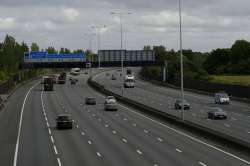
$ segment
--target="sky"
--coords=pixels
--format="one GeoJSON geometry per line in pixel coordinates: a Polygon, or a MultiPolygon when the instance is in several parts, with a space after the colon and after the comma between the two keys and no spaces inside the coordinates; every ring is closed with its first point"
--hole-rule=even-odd
{"type": "MultiPolygon", "coordinates": [[[[111,14],[111,12],[122,12],[123,38],[123,49],[142,49],[144,45],[163,45],[170,49],[179,49],[179,19],[178,0],[77,0],[0,0],[0,41],[3,41],[6,34],[13,36],[18,42],[25,41],[28,45],[35,41],[42,49],[52,45],[57,49],[63,47],[73,49],[88,49],[97,50],[98,32],[100,32],[100,49],[120,49],[120,17],[116,14],[111,14]]],[[[250,41],[250,0],[181,0],[182,8],[183,49],[206,52],[218,48],[229,48],[237,39],[244,39],[250,41]]]]}

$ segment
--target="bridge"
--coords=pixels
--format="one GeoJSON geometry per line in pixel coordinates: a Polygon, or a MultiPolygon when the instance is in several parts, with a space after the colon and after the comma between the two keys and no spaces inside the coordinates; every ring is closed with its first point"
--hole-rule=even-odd
{"type": "Polygon", "coordinates": [[[24,54],[24,62],[20,64],[20,69],[36,68],[72,68],[77,67],[82,68],[86,68],[90,66],[94,68],[99,67],[99,60],[101,67],[117,67],[121,66],[121,60],[123,56],[123,66],[125,67],[129,66],[133,67],[140,66],[164,66],[163,62],[155,61],[155,54],[153,50],[98,50],[98,60],[94,60],[92,61],[87,59],[85,53],[73,54],[49,54],[46,52],[29,52],[24,54]]]}

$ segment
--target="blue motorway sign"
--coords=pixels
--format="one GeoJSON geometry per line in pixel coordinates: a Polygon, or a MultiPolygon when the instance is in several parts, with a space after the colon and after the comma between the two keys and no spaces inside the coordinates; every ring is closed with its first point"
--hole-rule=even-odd
{"type": "Polygon", "coordinates": [[[24,55],[24,61],[27,62],[82,62],[86,61],[85,56],[83,53],[75,54],[48,54],[47,52],[33,51],[32,52],[26,53],[24,55]]]}

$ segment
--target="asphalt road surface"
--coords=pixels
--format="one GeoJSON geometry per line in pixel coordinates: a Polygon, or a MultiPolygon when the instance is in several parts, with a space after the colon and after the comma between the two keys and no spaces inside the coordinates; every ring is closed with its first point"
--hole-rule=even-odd
{"type": "Polygon", "coordinates": [[[104,97],[90,88],[86,83],[88,75],[82,74],[78,76],[79,82],[75,85],[70,85],[69,81],[63,85],[54,84],[54,91],[43,91],[42,85],[37,81],[33,81],[18,89],[10,98],[7,103],[6,109],[0,112],[0,165],[7,166],[42,166],[46,165],[57,166],[80,166],[84,165],[95,166],[129,166],[136,166],[140,165],[147,166],[178,166],[182,165],[213,166],[234,166],[249,165],[249,159],[244,159],[233,154],[217,148],[200,140],[143,115],[134,110],[123,105],[118,104],[118,111],[114,112],[108,112],[103,110],[104,97]],[[57,130],[55,127],[55,119],[57,115],[63,113],[71,114],[74,121],[74,126],[72,130],[57,130]],[[85,105],[84,99],[89,96],[96,98],[98,104],[93,106],[85,105]]]}
{"type": "MultiPolygon", "coordinates": [[[[190,103],[191,109],[186,111],[184,116],[186,120],[205,126],[230,135],[238,138],[250,143],[250,105],[248,104],[235,101],[231,101],[230,105],[219,105],[214,103],[214,99],[213,97],[189,92],[185,92],[185,99],[190,103]],[[228,120],[212,120],[208,119],[207,114],[208,111],[216,107],[218,107],[224,110],[228,115],[228,120]]],[[[181,118],[181,110],[176,110],[174,107],[174,103],[177,98],[180,98],[180,91],[174,89],[163,87],[157,86],[147,82],[140,80],[137,76],[135,88],[126,88],[123,93],[125,97],[132,99],[141,103],[155,108],[159,110],[181,118]]],[[[121,95],[122,76],[121,78],[118,71],[111,71],[109,75],[113,74],[117,76],[118,80],[111,80],[110,76],[107,76],[105,72],[95,77],[96,81],[105,86],[105,88],[121,95]]],[[[137,69],[135,73],[139,72],[137,69]]]]}

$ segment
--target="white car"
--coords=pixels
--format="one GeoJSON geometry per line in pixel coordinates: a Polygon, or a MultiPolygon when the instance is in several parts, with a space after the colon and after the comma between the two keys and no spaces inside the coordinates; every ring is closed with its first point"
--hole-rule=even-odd
{"type": "Polygon", "coordinates": [[[215,96],[215,103],[218,104],[229,104],[230,103],[230,99],[227,93],[223,92],[218,92],[220,93],[216,93],[215,96]]]}
{"type": "Polygon", "coordinates": [[[118,108],[117,107],[116,101],[115,97],[111,96],[109,96],[105,99],[104,106],[105,111],[106,110],[110,110],[117,111],[118,108]]]}

